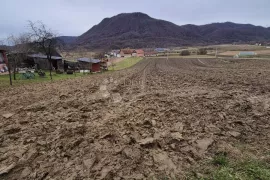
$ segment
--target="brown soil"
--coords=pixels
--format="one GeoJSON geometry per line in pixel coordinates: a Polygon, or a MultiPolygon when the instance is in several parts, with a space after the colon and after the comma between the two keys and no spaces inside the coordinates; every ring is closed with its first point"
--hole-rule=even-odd
{"type": "Polygon", "coordinates": [[[132,68],[112,73],[99,74],[87,77],[49,83],[34,84],[6,89],[0,93],[0,179],[143,179],[162,176],[179,178],[183,178],[186,172],[201,160],[213,156],[219,149],[240,153],[235,147],[239,144],[246,145],[259,156],[264,152],[270,149],[270,61],[259,60],[173,59],[147,59],[140,62],[132,68]]]}

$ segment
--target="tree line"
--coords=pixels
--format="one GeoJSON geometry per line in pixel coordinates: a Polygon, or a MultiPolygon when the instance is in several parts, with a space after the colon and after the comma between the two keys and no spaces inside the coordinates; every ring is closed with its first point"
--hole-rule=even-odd
{"type": "MultiPolygon", "coordinates": [[[[207,53],[207,49],[205,48],[200,48],[199,50],[198,48],[197,55],[206,55],[207,53]]],[[[184,50],[180,52],[180,55],[183,56],[187,56],[191,55],[191,52],[188,50],[184,50]]]]}

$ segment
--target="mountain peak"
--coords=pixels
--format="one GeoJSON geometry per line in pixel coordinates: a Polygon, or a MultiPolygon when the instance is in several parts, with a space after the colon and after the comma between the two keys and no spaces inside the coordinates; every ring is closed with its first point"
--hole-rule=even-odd
{"type": "Polygon", "coordinates": [[[144,13],[140,12],[135,12],[131,13],[123,13],[116,15],[116,17],[119,16],[124,16],[133,17],[146,18],[150,18],[150,16],[144,13]]]}
{"type": "Polygon", "coordinates": [[[80,45],[88,46],[94,48],[121,48],[130,47],[134,48],[151,47],[164,47],[175,46],[198,45],[223,43],[263,41],[270,41],[270,33],[269,28],[264,28],[251,25],[232,23],[234,22],[216,23],[208,24],[199,26],[190,24],[188,25],[179,26],[167,21],[155,19],[146,14],[139,12],[135,12],[131,13],[122,13],[112,17],[103,19],[99,24],[94,26],[85,33],[78,37],[77,42],[80,45]]]}

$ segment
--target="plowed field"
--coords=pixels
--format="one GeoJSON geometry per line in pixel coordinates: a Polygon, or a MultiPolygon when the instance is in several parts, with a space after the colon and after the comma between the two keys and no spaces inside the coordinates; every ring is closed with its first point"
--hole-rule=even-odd
{"type": "Polygon", "coordinates": [[[179,59],[162,59],[145,59],[131,68],[117,72],[100,74],[87,77],[49,83],[34,84],[5,89],[0,93],[0,179],[137,179],[158,178],[162,176],[182,179],[189,170],[199,164],[202,160],[210,158],[219,151],[225,151],[232,156],[237,157],[243,155],[242,149],[238,146],[245,146],[247,151],[260,158],[270,147],[270,61],[264,60],[179,59]]]}

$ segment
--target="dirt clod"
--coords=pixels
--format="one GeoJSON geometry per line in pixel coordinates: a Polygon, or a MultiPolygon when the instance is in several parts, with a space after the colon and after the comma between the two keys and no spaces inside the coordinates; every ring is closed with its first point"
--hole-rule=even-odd
{"type": "Polygon", "coordinates": [[[201,139],[196,141],[197,145],[197,147],[198,147],[200,152],[203,153],[207,150],[210,145],[214,142],[213,138],[203,138],[205,139],[201,139]]]}
{"type": "Polygon", "coordinates": [[[139,141],[139,143],[141,146],[145,146],[152,145],[155,143],[155,139],[150,137],[143,139],[139,141]]]}
{"type": "Polygon", "coordinates": [[[234,137],[238,137],[242,134],[236,131],[229,131],[229,134],[234,137]]]}
{"type": "Polygon", "coordinates": [[[0,176],[8,173],[16,166],[16,163],[13,163],[7,166],[2,166],[0,169],[0,176]]]}
{"type": "Polygon", "coordinates": [[[13,116],[15,114],[13,113],[5,113],[7,114],[3,114],[2,116],[7,119],[13,116]]]}

